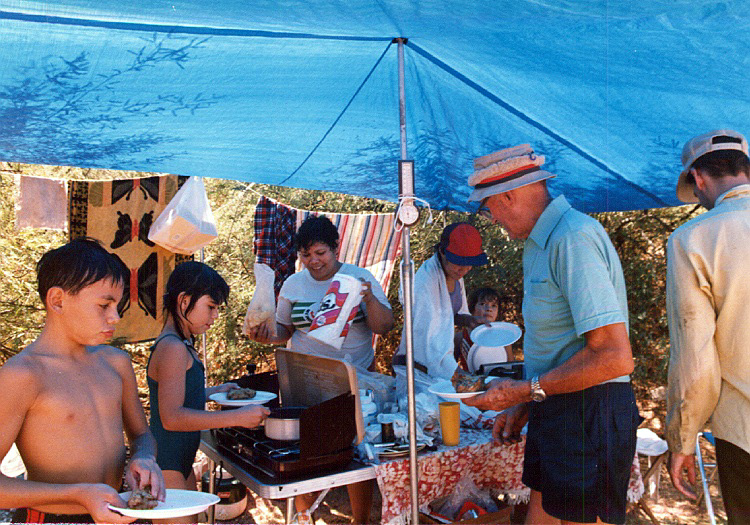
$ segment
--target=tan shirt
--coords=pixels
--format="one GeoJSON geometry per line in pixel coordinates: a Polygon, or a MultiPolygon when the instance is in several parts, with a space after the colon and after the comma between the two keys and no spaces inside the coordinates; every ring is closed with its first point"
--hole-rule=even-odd
{"type": "Polygon", "coordinates": [[[687,454],[694,453],[696,435],[710,418],[713,436],[733,443],[750,453],[750,185],[745,184],[733,188],[719,197],[714,208],[684,224],[670,236],[667,247],[667,309],[671,345],[669,365],[667,406],[667,440],[672,451],[687,454]]]}

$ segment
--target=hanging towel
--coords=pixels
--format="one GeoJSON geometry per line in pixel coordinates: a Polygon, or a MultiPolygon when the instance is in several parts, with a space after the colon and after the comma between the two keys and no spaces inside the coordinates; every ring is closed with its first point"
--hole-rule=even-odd
{"type": "Polygon", "coordinates": [[[66,182],[62,180],[21,175],[16,175],[15,177],[19,190],[15,208],[16,216],[15,229],[28,228],[43,228],[57,230],[65,230],[67,226],[67,195],[66,182]]]}
{"type": "Polygon", "coordinates": [[[254,252],[256,256],[256,262],[265,264],[275,271],[274,290],[277,299],[282,285],[286,278],[295,272],[296,252],[294,246],[294,235],[296,231],[296,224],[297,210],[266,197],[262,196],[257,203],[254,216],[254,252]]]}
{"type": "Polygon", "coordinates": [[[128,269],[130,276],[118,307],[122,319],[116,325],[114,337],[129,342],[137,342],[155,338],[162,329],[163,297],[167,280],[175,265],[193,257],[172,253],[150,241],[148,235],[151,225],[187,178],[172,175],[143,178],[107,181],[73,181],[70,186],[69,217],[71,239],[86,236],[99,240],[107,250],[115,255],[128,269]]]}

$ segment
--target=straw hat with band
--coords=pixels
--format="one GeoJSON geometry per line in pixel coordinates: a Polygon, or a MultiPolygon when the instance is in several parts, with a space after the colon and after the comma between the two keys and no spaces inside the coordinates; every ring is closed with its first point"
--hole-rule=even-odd
{"type": "Polygon", "coordinates": [[[677,198],[684,203],[697,203],[698,199],[693,192],[694,186],[687,181],[687,176],[695,161],[705,154],[722,150],[736,150],[748,155],[748,142],[742,134],[728,129],[710,131],[695,137],[686,143],[683,149],[681,157],[683,169],[678,178],[677,187],[677,198]]]}
{"type": "Polygon", "coordinates": [[[474,173],[468,178],[468,183],[473,189],[468,201],[480,201],[489,196],[505,192],[556,176],[551,173],[540,168],[545,162],[545,156],[536,155],[529,144],[523,144],[518,146],[501,150],[474,160],[474,173]]]}
{"type": "Polygon", "coordinates": [[[463,222],[450,224],[443,230],[438,247],[448,262],[462,266],[477,266],[487,264],[488,260],[487,255],[482,250],[482,240],[479,231],[473,226],[468,223],[463,222]]]}

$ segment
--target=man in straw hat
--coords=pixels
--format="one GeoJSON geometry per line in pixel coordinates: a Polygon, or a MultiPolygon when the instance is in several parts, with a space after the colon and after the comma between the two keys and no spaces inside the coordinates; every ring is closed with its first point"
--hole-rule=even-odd
{"type": "Polygon", "coordinates": [[[529,145],[520,145],[477,159],[469,183],[474,189],[469,200],[480,202],[479,214],[501,225],[512,239],[525,239],[523,258],[524,278],[523,312],[526,331],[524,339],[525,380],[501,379],[493,381],[486,393],[463,401],[482,409],[505,410],[495,421],[494,435],[501,441],[517,440],[522,426],[529,420],[522,481],[532,489],[526,523],[624,523],[631,465],[635,454],[636,430],[640,420],[629,378],[634,366],[628,335],[628,317],[624,279],[618,256],[603,227],[594,219],[571,208],[564,196],[551,199],[546,180],[554,175],[541,169],[545,158],[535,154],[529,145]]]}
{"type": "Polygon", "coordinates": [[[682,153],[683,170],[678,177],[677,197],[685,203],[698,202],[709,211],[685,223],[670,236],[667,247],[667,309],[671,343],[668,382],[667,440],[671,451],[669,470],[674,486],[686,496],[696,499],[694,489],[683,479],[683,471],[687,470],[689,482],[695,483],[694,455],[696,434],[703,429],[709,417],[716,444],[716,454],[721,490],[729,523],[750,523],[750,384],[747,379],[750,368],[750,286],[746,266],[750,256],[750,166],[747,141],[743,135],[731,130],[717,130],[695,137],[686,143],[682,153]]]}

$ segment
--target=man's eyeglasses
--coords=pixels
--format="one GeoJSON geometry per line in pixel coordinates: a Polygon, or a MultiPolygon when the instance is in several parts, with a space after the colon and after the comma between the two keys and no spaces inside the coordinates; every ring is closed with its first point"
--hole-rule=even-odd
{"type": "Polygon", "coordinates": [[[476,212],[477,215],[488,220],[492,220],[492,214],[490,210],[487,206],[482,206],[479,207],[479,208],[476,212]]]}

